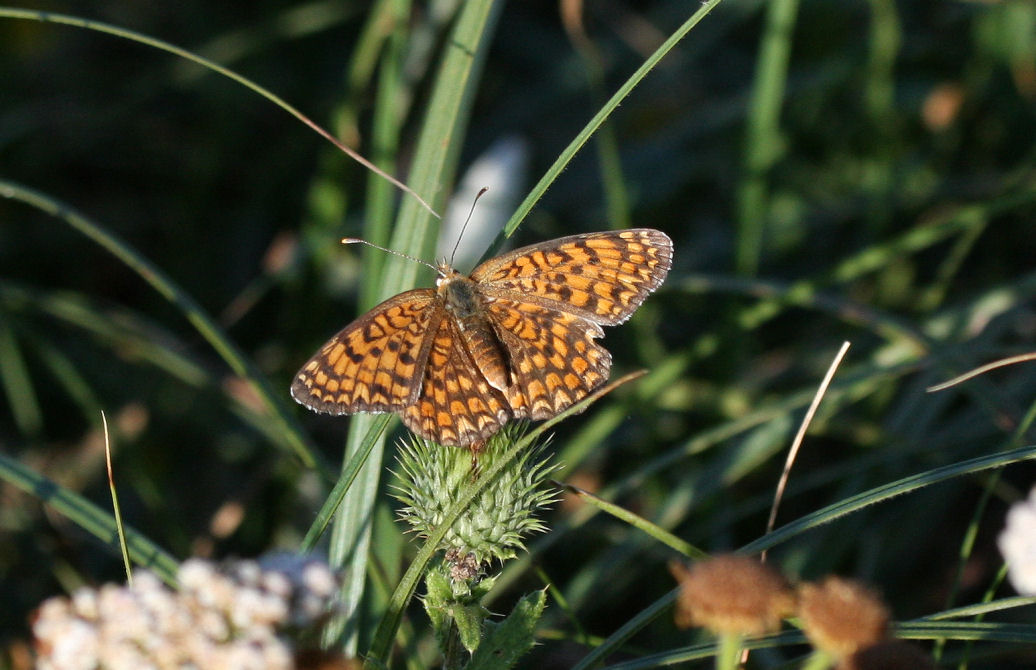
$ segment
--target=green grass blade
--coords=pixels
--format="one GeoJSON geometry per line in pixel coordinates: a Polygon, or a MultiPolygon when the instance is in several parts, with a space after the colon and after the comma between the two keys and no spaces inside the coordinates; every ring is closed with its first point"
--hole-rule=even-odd
{"type": "Polygon", "coordinates": [[[177,308],[236,374],[240,375],[258,396],[272,419],[277,422],[298,456],[307,467],[315,467],[318,461],[308,440],[283,400],[287,394],[274,392],[263,375],[198,303],[163,271],[129,245],[66,204],[39,192],[5,180],[0,180],[0,196],[23,202],[58,218],[99,245],[129,267],[164,298],[177,308]]]}
{"type": "Polygon", "coordinates": [[[1036,445],[980,457],[930,470],[897,480],[844,499],[779,528],[767,535],[742,547],[739,553],[754,554],[779,545],[809,530],[870,506],[887,501],[897,496],[954,478],[1025,461],[1036,459],[1036,445]]]}
{"type": "Polygon", "coordinates": [[[176,55],[220,74],[253,91],[283,109],[337,147],[356,161],[410,195],[423,207],[434,213],[429,205],[405,184],[388,174],[341,142],[311,120],[300,111],[272,92],[231,70],[189,51],[166,42],[143,34],[106,23],[58,13],[4,8],[0,8],[0,18],[28,20],[53,23],[96,31],[142,44],[176,55]]]}
{"type": "MultiPolygon", "coordinates": [[[[115,555],[119,554],[118,528],[114,518],[93,503],[76,493],[35,472],[13,458],[0,453],[0,477],[15,487],[39,499],[98,539],[115,555]]],[[[143,534],[126,526],[126,539],[129,555],[135,563],[153,571],[168,584],[175,585],[178,564],[175,558],[149,540],[143,534]]]]}
{"type": "MultiPolygon", "coordinates": [[[[417,193],[424,194],[436,207],[444,203],[450,188],[482,67],[502,3],[483,0],[463,4],[450,37],[433,89],[417,146],[410,182],[417,193]]],[[[343,501],[340,514],[336,516],[331,537],[330,554],[332,565],[340,566],[348,559],[350,571],[342,591],[342,602],[357,604],[361,602],[366,576],[371,516],[378,489],[384,442],[379,439],[357,476],[353,488],[343,501]]],[[[411,198],[402,203],[390,244],[392,249],[418,256],[428,256],[433,252],[437,231],[436,221],[411,198]]],[[[386,259],[383,277],[375,294],[379,299],[391,296],[415,285],[422,266],[394,256],[386,259]]],[[[326,628],[325,641],[343,640],[346,652],[355,649],[355,622],[352,611],[346,611],[326,628]]],[[[357,451],[375,419],[371,416],[359,415],[351,420],[345,459],[347,463],[357,451]]]]}
{"type": "Polygon", "coordinates": [[[684,541],[643,517],[570,484],[555,482],[559,486],[565,488],[577,495],[580,500],[589,504],[601,511],[629,524],[647,535],[677,551],[687,557],[694,559],[701,559],[707,557],[707,553],[684,541]]]}
{"type": "Polygon", "coordinates": [[[487,257],[493,255],[505,239],[513,233],[550,186],[557,178],[583,146],[611,114],[632,91],[677,44],[718,4],[721,0],[706,0],[691,17],[672,34],[664,42],[630,77],[593,117],[576,137],[563,151],[515,211],[505,225],[501,234],[486,253],[487,257]]]}
{"type": "Polygon", "coordinates": [[[766,24],[757,60],[757,71],[749,105],[745,143],[744,178],[738,190],[736,219],[738,230],[735,254],[736,270],[743,275],[752,276],[756,274],[762,250],[762,242],[768,207],[767,182],[769,170],[784,153],[784,142],[779,129],[779,117],[784,97],[792,38],[799,0],[774,0],[766,4],[766,24]]]}
{"type": "Polygon", "coordinates": [[[317,543],[332,520],[346,494],[375,445],[381,437],[389,423],[395,416],[391,414],[384,414],[377,417],[372,423],[371,429],[365,437],[360,447],[345,465],[338,480],[322,506],[301,544],[300,552],[312,552],[316,547],[317,543]]]}

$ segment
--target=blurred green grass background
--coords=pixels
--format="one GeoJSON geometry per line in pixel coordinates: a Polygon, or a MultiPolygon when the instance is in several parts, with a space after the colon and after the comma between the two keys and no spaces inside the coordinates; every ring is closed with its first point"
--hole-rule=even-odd
{"type": "MultiPolygon", "coordinates": [[[[673,238],[677,252],[669,279],[628,324],[607,331],[617,374],[645,367],[651,374],[554,430],[564,480],[589,488],[709,551],[733,549],[759,539],[788,444],[821,377],[843,340],[853,343],[794,466],[778,525],[904,476],[1035,442],[1028,428],[1036,383],[1031,363],[1007,368],[933,395],[925,387],[991,360],[1032,350],[1036,325],[1036,5],[1028,2],[901,1],[769,3],[722,1],[646,77],[553,183],[516,232],[518,244],[625,225],[658,227],[673,238]]],[[[310,415],[287,398],[290,376],[317,346],[377,298],[384,255],[337,244],[344,234],[390,243],[393,191],[277,106],[222,76],[159,50],[98,32],[0,14],[0,179],[61,203],[131,246],[213,319],[246,366],[236,370],[178,307],[82,232],[0,188],[0,321],[0,449],[5,456],[108,509],[99,410],[112,420],[117,484],[126,521],[174,557],[247,555],[298,546],[327,492],[327,482],[297,454],[311,447],[331,471],[339,467],[348,420],[310,415]],[[275,394],[285,420],[242,377],[250,372],[275,394]]],[[[119,3],[29,4],[124,27],[200,54],[275,92],[358,151],[408,182],[440,61],[450,48],[455,3],[416,4],[400,24],[378,24],[390,3],[119,3]]],[[[511,3],[498,8],[464,131],[448,144],[462,171],[499,139],[517,136],[529,150],[524,190],[537,182],[608,97],[699,7],[698,3],[588,2],[567,29],[557,3],[511,3]]],[[[1007,504],[1027,492],[1036,469],[1021,462],[997,477],[979,475],[938,483],[786,539],[770,558],[803,579],[835,572],[865,580],[883,591],[901,621],[979,600],[996,585],[1001,564],[994,542],[1007,504]]],[[[506,572],[495,609],[550,579],[567,603],[550,603],[536,664],[567,669],[586,654],[585,642],[609,635],[673,587],[664,564],[676,555],[627,526],[570,503],[556,508],[549,533],[506,572]]],[[[123,579],[120,557],[34,495],[5,484],[0,509],[0,644],[27,638],[27,615],[40,600],[78,585],[123,579]]],[[[372,516],[372,553],[359,633],[361,650],[415,546],[392,521],[393,502],[381,494],[372,516]]],[[[1003,642],[947,645],[947,659],[976,654],[972,667],[1028,667],[1027,653],[1003,642]]],[[[632,639],[616,660],[691,643],[664,615],[632,639]]],[[[422,613],[415,608],[405,630],[412,668],[433,657],[422,613]]],[[[448,165],[429,198],[441,205],[457,181],[448,165]]],[[[434,261],[432,232],[411,234],[412,251],[434,261]]],[[[1002,620],[1032,622],[1030,611],[1001,614],[1002,620]]]]}

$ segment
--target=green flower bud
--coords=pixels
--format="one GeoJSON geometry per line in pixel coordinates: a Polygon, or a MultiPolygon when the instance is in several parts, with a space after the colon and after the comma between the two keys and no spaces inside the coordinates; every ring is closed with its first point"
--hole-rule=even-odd
{"type": "MultiPolygon", "coordinates": [[[[502,560],[514,557],[516,550],[524,548],[523,539],[531,533],[547,530],[535,513],[557,501],[558,491],[545,483],[558,466],[549,464],[546,457],[541,459],[543,444],[528,449],[509,463],[499,476],[484,489],[447,532],[440,547],[455,564],[454,579],[469,579],[478,571],[473,569],[495,559],[502,560]]],[[[439,526],[446,513],[456,500],[461,489],[493,467],[525,429],[525,424],[511,424],[491,438],[475,459],[468,450],[446,447],[415,437],[408,443],[401,443],[393,495],[405,505],[399,514],[419,536],[426,537],[439,526]]]]}

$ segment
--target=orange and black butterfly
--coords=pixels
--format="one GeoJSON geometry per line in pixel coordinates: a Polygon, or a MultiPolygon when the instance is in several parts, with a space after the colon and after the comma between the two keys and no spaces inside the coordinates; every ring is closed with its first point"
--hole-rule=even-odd
{"type": "Polygon", "coordinates": [[[604,335],[601,326],[621,324],[664,281],[672,261],[672,242],[666,234],[652,229],[632,229],[569,236],[521,248],[481,263],[467,278],[444,262],[439,265],[436,287],[410,290],[386,300],[336,334],[297,372],[290,391],[298,402],[316,411],[334,414],[396,412],[413,433],[441,444],[470,447],[474,451],[511,419],[547,420],[589,394],[608,379],[611,354],[594,340],[604,335]]]}

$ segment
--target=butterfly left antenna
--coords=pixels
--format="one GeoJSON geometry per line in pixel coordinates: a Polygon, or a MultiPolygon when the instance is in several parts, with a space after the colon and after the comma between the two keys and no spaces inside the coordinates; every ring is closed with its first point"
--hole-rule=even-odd
{"type": "Polygon", "coordinates": [[[482,187],[474,198],[471,208],[459,234],[456,242],[450,257],[449,265],[452,267],[454,262],[455,255],[467,226],[470,221],[478,201],[489,189],[486,187],[482,187]]]}
{"type": "Polygon", "coordinates": [[[439,268],[428,262],[401,252],[395,251],[367,241],[359,238],[347,237],[341,239],[341,244],[364,244],[390,254],[396,255],[426,266],[430,268],[438,274],[442,274],[439,268]]]}

